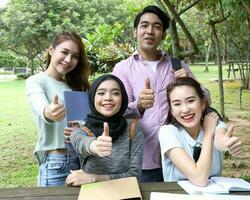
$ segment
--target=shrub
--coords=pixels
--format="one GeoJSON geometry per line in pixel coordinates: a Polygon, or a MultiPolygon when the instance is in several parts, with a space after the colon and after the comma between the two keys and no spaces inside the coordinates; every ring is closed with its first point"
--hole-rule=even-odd
{"type": "Polygon", "coordinates": [[[26,79],[30,76],[32,76],[30,74],[26,73],[20,73],[16,75],[18,80],[21,80],[26,79]]]}

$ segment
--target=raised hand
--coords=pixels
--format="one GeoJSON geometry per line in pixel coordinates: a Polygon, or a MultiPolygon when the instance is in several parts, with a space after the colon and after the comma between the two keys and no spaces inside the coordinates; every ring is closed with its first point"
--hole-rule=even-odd
{"type": "Polygon", "coordinates": [[[217,114],[218,113],[212,112],[208,113],[207,116],[206,114],[204,118],[203,125],[204,133],[206,134],[210,134],[211,136],[214,135],[216,126],[219,118],[217,114]]]}
{"type": "Polygon", "coordinates": [[[151,90],[149,78],[148,77],[145,81],[145,89],[142,90],[139,95],[138,102],[138,110],[142,113],[143,113],[145,109],[152,107],[154,102],[154,92],[152,88],[151,90]]]}
{"type": "Polygon", "coordinates": [[[90,143],[90,151],[100,156],[101,157],[107,156],[111,155],[112,151],[112,139],[109,135],[109,127],[107,122],[104,122],[103,127],[103,134],[100,136],[95,140],[90,143]]]}
{"type": "Polygon", "coordinates": [[[59,101],[58,95],[55,95],[53,100],[54,101],[50,103],[50,104],[45,107],[44,112],[44,116],[48,119],[52,121],[60,121],[64,119],[65,115],[65,108],[63,104],[59,104],[58,99],[59,101]]]}
{"type": "Polygon", "coordinates": [[[240,139],[238,137],[234,136],[233,135],[234,129],[234,125],[231,125],[228,129],[225,135],[226,139],[226,141],[225,145],[227,148],[230,154],[235,155],[233,156],[240,154],[241,150],[242,143],[240,139]]]}

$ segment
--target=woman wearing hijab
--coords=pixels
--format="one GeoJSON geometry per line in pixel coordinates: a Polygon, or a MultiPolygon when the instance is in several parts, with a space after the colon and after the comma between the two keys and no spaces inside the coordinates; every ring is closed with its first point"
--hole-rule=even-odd
{"type": "Polygon", "coordinates": [[[83,184],[92,182],[101,181],[133,176],[139,177],[141,170],[143,151],[143,136],[137,124],[134,134],[131,134],[133,122],[126,120],[123,116],[128,104],[128,97],[123,84],[115,75],[107,74],[100,77],[94,81],[89,91],[89,104],[91,112],[87,115],[86,124],[81,128],[74,130],[70,137],[71,142],[77,153],[81,154],[82,165],[82,169],[80,170],[71,171],[71,174],[67,177],[66,182],[67,185],[77,186],[83,184]]]}

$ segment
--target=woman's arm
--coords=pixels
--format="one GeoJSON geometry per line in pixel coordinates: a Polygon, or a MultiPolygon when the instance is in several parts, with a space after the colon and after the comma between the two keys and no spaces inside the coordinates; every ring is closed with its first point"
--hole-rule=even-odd
{"type": "MultiPolygon", "coordinates": [[[[72,145],[76,152],[80,154],[84,157],[86,157],[92,155],[94,155],[93,154],[90,149],[90,143],[96,139],[95,137],[89,137],[87,133],[80,128],[72,128],[74,129],[70,136],[70,141],[72,145]]],[[[69,134],[68,132],[67,134],[69,134]]]]}
{"type": "Polygon", "coordinates": [[[116,179],[121,178],[134,176],[139,177],[141,172],[143,156],[143,134],[141,128],[141,124],[139,123],[138,122],[135,131],[135,133],[133,138],[130,138],[131,145],[130,154],[129,168],[125,171],[119,174],[109,174],[110,178],[112,179],[116,179]]]}
{"type": "Polygon", "coordinates": [[[46,97],[45,92],[41,85],[41,80],[37,79],[37,77],[36,76],[32,76],[28,78],[25,83],[25,92],[29,103],[33,113],[35,116],[35,117],[43,119],[45,122],[50,123],[52,123],[44,117],[44,109],[49,103],[47,98],[46,97]]]}
{"type": "Polygon", "coordinates": [[[215,130],[216,124],[218,120],[218,116],[214,113],[210,113],[205,117],[203,125],[204,132],[204,136],[202,148],[199,159],[198,160],[196,164],[194,160],[193,160],[183,148],[173,148],[166,152],[170,159],[177,168],[185,175],[188,180],[194,184],[199,186],[203,186],[207,185],[209,174],[211,168],[212,160],[213,139],[213,135],[215,130]]]}
{"type": "MultiPolygon", "coordinates": [[[[28,98],[28,100],[32,110],[36,117],[43,119],[46,123],[51,123],[54,121],[61,121],[65,116],[65,110],[64,105],[59,103],[58,100],[58,96],[59,95],[55,94],[52,102],[49,102],[48,97],[50,94],[46,93],[46,90],[45,90],[43,85],[46,80],[41,78],[40,76],[30,76],[26,81],[26,86],[25,84],[26,90],[26,94],[28,98]]],[[[56,87],[52,85],[51,85],[51,87],[56,87]]]]}

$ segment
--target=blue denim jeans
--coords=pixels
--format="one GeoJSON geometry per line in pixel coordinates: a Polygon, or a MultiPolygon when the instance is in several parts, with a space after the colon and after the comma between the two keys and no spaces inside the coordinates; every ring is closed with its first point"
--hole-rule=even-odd
{"type": "Polygon", "coordinates": [[[80,168],[79,160],[77,156],[75,155],[52,154],[48,154],[46,157],[45,162],[40,165],[39,168],[38,183],[38,187],[59,186],[65,185],[65,181],[70,172],[70,170],[76,170],[80,168]]]}
{"type": "Polygon", "coordinates": [[[156,168],[158,169],[142,170],[140,180],[140,182],[164,182],[162,171],[162,168],[156,168]]]}

